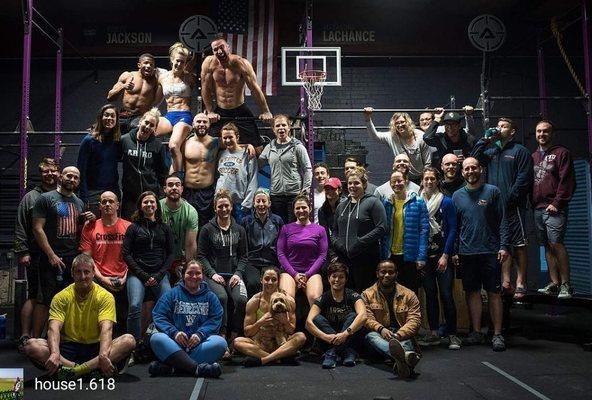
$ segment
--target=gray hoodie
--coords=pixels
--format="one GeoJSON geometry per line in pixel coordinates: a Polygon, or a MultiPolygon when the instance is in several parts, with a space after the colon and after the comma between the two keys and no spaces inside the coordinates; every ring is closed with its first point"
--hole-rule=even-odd
{"type": "Polygon", "coordinates": [[[257,168],[255,158],[249,159],[247,150],[243,148],[239,148],[236,152],[232,153],[227,149],[222,152],[219,156],[218,163],[218,178],[216,188],[216,192],[222,188],[228,189],[232,194],[232,199],[234,204],[240,203],[241,207],[249,209],[253,206],[253,196],[258,186],[257,168]]]}
{"type": "Polygon", "coordinates": [[[272,195],[295,195],[304,190],[310,191],[312,180],[312,166],[306,149],[302,143],[296,139],[292,138],[286,143],[280,144],[274,139],[264,148],[259,158],[260,166],[269,163],[271,170],[271,187],[270,191],[272,195]]]}

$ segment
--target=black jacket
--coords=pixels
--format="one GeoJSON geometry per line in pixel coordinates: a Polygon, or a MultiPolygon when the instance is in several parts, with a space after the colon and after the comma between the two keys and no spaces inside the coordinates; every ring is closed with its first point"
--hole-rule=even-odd
{"type": "Polygon", "coordinates": [[[241,220],[241,226],[245,229],[247,240],[247,258],[249,263],[253,266],[280,266],[277,255],[277,250],[276,245],[280,230],[284,223],[281,217],[270,212],[264,223],[258,218],[254,215],[248,215],[241,220]]]}
{"type": "Polygon", "coordinates": [[[173,233],[169,226],[163,223],[143,219],[130,225],[126,232],[123,243],[122,256],[128,267],[131,273],[140,279],[144,284],[151,276],[160,282],[170,268],[174,259],[174,243],[175,241],[173,233]]]}
{"type": "Polygon", "coordinates": [[[229,229],[225,230],[221,229],[215,217],[200,229],[199,235],[197,260],[203,265],[204,273],[207,277],[211,278],[215,273],[234,273],[243,279],[243,273],[247,264],[247,242],[245,229],[232,219],[229,229]]]}
{"type": "Polygon", "coordinates": [[[137,140],[138,127],[126,134],[122,136],[121,141],[123,170],[122,185],[123,193],[128,195],[133,198],[137,198],[142,193],[149,190],[158,194],[161,187],[167,174],[167,169],[165,159],[165,150],[162,144],[161,140],[152,135],[144,142],[137,140]]]}

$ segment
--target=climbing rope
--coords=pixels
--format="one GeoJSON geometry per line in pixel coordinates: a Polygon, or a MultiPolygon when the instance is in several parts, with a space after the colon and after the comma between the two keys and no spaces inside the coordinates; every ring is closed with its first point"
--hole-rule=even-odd
{"type": "Polygon", "coordinates": [[[551,30],[561,54],[567,67],[571,74],[582,95],[586,98],[587,94],[583,85],[581,81],[577,75],[568,57],[562,43],[562,36],[558,29],[558,25],[556,17],[551,18],[551,30]]]}

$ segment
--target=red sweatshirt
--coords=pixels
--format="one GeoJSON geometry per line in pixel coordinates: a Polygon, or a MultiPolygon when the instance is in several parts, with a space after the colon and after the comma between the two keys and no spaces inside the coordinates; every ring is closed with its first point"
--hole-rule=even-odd
{"type": "Polygon", "coordinates": [[[560,145],[553,145],[545,151],[535,151],[532,155],[534,166],[533,204],[536,209],[545,208],[551,204],[560,209],[565,209],[569,202],[576,188],[575,176],[575,172],[572,159],[568,149],[560,145]]]}

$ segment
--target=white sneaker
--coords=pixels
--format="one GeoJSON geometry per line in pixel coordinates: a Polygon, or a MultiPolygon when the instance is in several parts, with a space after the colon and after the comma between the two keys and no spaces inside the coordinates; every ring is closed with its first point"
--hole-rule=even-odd
{"type": "Polygon", "coordinates": [[[559,295],[558,293],[558,299],[568,299],[572,298],[572,290],[570,285],[569,282],[565,282],[560,285],[559,295]]]}
{"type": "Polygon", "coordinates": [[[462,341],[458,336],[454,335],[449,335],[449,342],[448,349],[451,350],[458,350],[461,348],[462,342],[462,341]]]}

